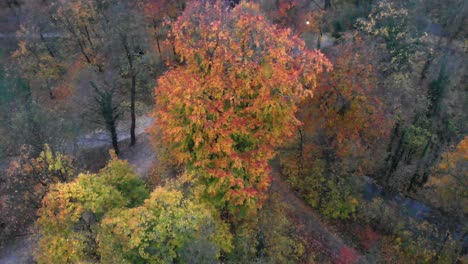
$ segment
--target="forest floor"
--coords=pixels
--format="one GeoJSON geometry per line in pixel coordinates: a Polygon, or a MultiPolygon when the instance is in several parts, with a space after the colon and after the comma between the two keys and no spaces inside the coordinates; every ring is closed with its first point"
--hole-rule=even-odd
{"type": "MultiPolygon", "coordinates": [[[[320,254],[333,263],[347,264],[348,263],[367,263],[364,257],[351,247],[343,240],[335,234],[330,231],[331,229],[322,221],[317,213],[300,198],[296,195],[287,182],[280,174],[278,162],[272,161],[272,173],[273,179],[272,186],[272,190],[287,207],[288,216],[292,219],[297,232],[295,232],[303,237],[307,238],[307,242],[313,244],[312,248],[320,252],[320,254]]],[[[137,142],[135,146],[129,147],[129,137],[121,137],[121,158],[127,160],[136,167],[138,173],[143,177],[147,176],[151,168],[157,160],[154,150],[150,143],[149,136],[145,130],[151,123],[151,119],[144,117],[141,120],[141,125],[137,132],[137,142]]],[[[10,243],[0,250],[0,264],[12,264],[31,263],[35,240],[34,235],[21,237],[10,243]]],[[[101,147],[92,144],[87,147],[101,147]]],[[[93,136],[85,136],[89,139],[93,136]]]]}
{"type": "Polygon", "coordinates": [[[34,246],[37,240],[35,234],[30,235],[22,236],[15,239],[7,244],[2,248],[0,248],[0,264],[18,264],[35,263],[33,260],[33,256],[34,246]]]}

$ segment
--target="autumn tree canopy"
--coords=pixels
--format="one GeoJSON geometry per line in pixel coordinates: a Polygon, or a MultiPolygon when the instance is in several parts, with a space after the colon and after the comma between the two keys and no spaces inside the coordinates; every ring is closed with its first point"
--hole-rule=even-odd
{"type": "Polygon", "coordinates": [[[126,161],[117,160],[114,154],[112,159],[98,174],[80,174],[74,181],[67,183],[58,183],[51,186],[49,191],[42,201],[42,206],[38,211],[39,218],[37,224],[40,230],[41,238],[38,245],[39,249],[36,255],[38,263],[76,263],[98,258],[96,237],[100,222],[108,211],[137,207],[148,197],[148,191],[143,182],[133,170],[126,161]]]}
{"type": "Polygon", "coordinates": [[[468,213],[468,193],[467,182],[468,173],[466,163],[468,160],[468,138],[466,135],[458,144],[457,146],[446,152],[441,155],[441,159],[438,166],[434,166],[433,175],[426,186],[433,190],[433,191],[429,193],[430,197],[437,206],[457,216],[463,215],[468,213]]]}
{"type": "Polygon", "coordinates": [[[156,121],[151,130],[154,136],[161,134],[163,142],[168,143],[178,162],[197,172],[206,185],[205,192],[213,202],[222,206],[226,200],[230,206],[258,207],[265,198],[265,192],[270,184],[268,161],[275,156],[275,148],[293,135],[295,128],[301,123],[294,117],[297,102],[311,95],[316,85],[318,74],[331,65],[319,51],[306,50],[304,43],[289,30],[278,29],[261,14],[257,5],[250,3],[242,3],[231,10],[223,8],[220,3],[212,4],[195,2],[188,5],[180,18],[171,25],[172,29],[170,36],[179,60],[158,81],[156,91],[156,107],[154,114],[156,121]]]}
{"type": "Polygon", "coordinates": [[[38,263],[187,263],[193,261],[197,263],[215,263],[219,257],[221,250],[228,252],[232,250],[231,237],[228,225],[221,220],[218,215],[211,210],[212,206],[185,197],[183,193],[174,188],[158,187],[151,194],[128,162],[117,159],[111,152],[112,159],[98,174],[81,174],[72,182],[54,184],[42,201],[43,207],[38,211],[39,217],[37,223],[41,236],[36,256],[38,263]]]}

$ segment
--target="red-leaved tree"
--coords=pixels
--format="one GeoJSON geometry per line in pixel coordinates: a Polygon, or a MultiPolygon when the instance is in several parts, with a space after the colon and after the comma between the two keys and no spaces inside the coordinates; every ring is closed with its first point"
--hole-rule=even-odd
{"type": "Polygon", "coordinates": [[[221,3],[215,4],[192,2],[186,8],[181,17],[171,25],[170,37],[173,42],[179,61],[157,81],[156,95],[155,122],[150,130],[154,138],[161,137],[179,163],[195,173],[203,183],[205,194],[216,205],[224,207],[227,202],[228,208],[256,209],[260,207],[270,184],[268,161],[276,155],[275,148],[294,135],[295,128],[301,124],[295,117],[297,102],[311,95],[318,81],[317,77],[324,69],[332,66],[320,52],[307,50],[303,42],[289,30],[279,29],[271,24],[261,13],[257,5],[243,2],[232,9],[225,9],[221,3]]]}

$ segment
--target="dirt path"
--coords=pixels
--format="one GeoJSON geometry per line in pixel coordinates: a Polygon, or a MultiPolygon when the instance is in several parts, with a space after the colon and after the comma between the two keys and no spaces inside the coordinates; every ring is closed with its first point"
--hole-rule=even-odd
{"type": "MultiPolygon", "coordinates": [[[[309,237],[313,238],[314,247],[320,250],[322,255],[325,255],[335,263],[343,264],[358,263],[368,263],[368,261],[355,250],[347,245],[341,238],[329,231],[329,229],[321,220],[315,211],[302,199],[296,196],[285,179],[280,175],[279,170],[278,162],[273,162],[272,171],[273,180],[272,185],[272,189],[289,208],[288,213],[294,220],[298,229],[298,233],[305,234],[309,237]]],[[[153,163],[156,161],[156,155],[153,150],[149,141],[149,135],[145,133],[140,134],[136,145],[132,148],[128,150],[124,148],[122,156],[123,159],[128,159],[129,163],[137,167],[138,172],[144,177],[146,176],[153,163]]]]}
{"type": "Polygon", "coordinates": [[[9,244],[2,248],[0,248],[0,264],[17,264],[34,263],[33,260],[32,253],[34,249],[34,245],[36,242],[36,237],[32,236],[24,236],[20,237],[15,240],[11,241],[9,244]]]}
{"type": "MultiPolygon", "coordinates": [[[[298,233],[305,234],[309,237],[313,238],[314,247],[321,251],[320,253],[333,260],[333,263],[347,264],[350,263],[369,263],[358,252],[346,245],[345,241],[329,231],[328,227],[323,223],[313,209],[309,206],[301,199],[295,195],[293,191],[279,173],[279,167],[273,164],[272,171],[273,181],[272,186],[272,190],[278,194],[281,200],[288,205],[289,210],[289,214],[294,220],[298,229],[298,233]]],[[[156,155],[149,141],[149,136],[144,130],[152,121],[144,118],[140,128],[137,139],[137,144],[132,147],[128,146],[128,138],[124,138],[121,142],[122,148],[122,153],[121,158],[126,159],[137,168],[137,172],[143,177],[146,177],[151,167],[156,160],[156,155]]],[[[0,264],[13,264],[29,263],[32,254],[33,244],[28,236],[13,242],[5,248],[0,250],[0,264]]],[[[98,143],[89,138],[92,143],[87,142],[87,144],[94,145],[98,143]]]]}
{"type": "Polygon", "coordinates": [[[351,247],[348,246],[345,241],[344,241],[335,234],[329,231],[329,228],[321,220],[318,214],[302,199],[297,196],[296,195],[287,182],[279,172],[279,166],[277,161],[272,161],[272,190],[281,198],[279,199],[287,205],[290,217],[292,217],[298,229],[298,234],[304,234],[313,239],[313,247],[319,250],[322,255],[325,255],[333,261],[333,263],[345,264],[356,263],[368,263],[368,261],[359,253],[351,247]]]}
{"type": "MultiPolygon", "coordinates": [[[[321,220],[319,216],[304,200],[295,195],[294,191],[290,187],[286,180],[280,175],[279,170],[278,162],[272,162],[272,177],[273,175],[272,189],[288,207],[289,215],[294,219],[298,229],[298,233],[305,234],[309,237],[313,238],[314,242],[314,247],[320,250],[322,255],[326,255],[328,258],[332,259],[333,263],[345,264],[356,263],[368,263],[368,261],[355,250],[347,245],[341,238],[329,231],[329,229],[321,220]]],[[[149,170],[156,160],[156,155],[153,150],[149,141],[149,135],[143,132],[139,135],[137,143],[133,148],[127,149],[123,149],[121,158],[126,159],[137,168],[138,173],[144,177],[146,176],[149,170]]]]}
{"type": "MultiPolygon", "coordinates": [[[[272,174],[273,178],[272,189],[289,208],[289,215],[293,218],[297,225],[299,233],[305,234],[309,237],[313,238],[314,247],[319,249],[323,255],[328,256],[335,263],[345,264],[352,263],[368,263],[368,261],[355,250],[347,245],[345,241],[329,231],[327,226],[321,220],[314,210],[303,200],[294,194],[294,192],[290,187],[286,180],[280,175],[279,170],[278,162],[272,162],[272,174]]],[[[121,158],[126,159],[137,168],[138,173],[145,177],[152,165],[156,160],[156,155],[149,141],[149,135],[144,132],[139,135],[137,143],[133,148],[126,148],[122,150],[121,158]]]]}
{"type": "Polygon", "coordinates": [[[125,159],[136,168],[137,172],[143,177],[141,178],[146,178],[151,168],[156,160],[156,154],[149,140],[149,135],[146,133],[142,133],[138,135],[136,145],[130,148],[128,145],[123,146],[122,151],[121,159],[125,159]]]}
{"type": "MultiPolygon", "coordinates": [[[[122,153],[121,158],[129,161],[129,163],[135,166],[137,171],[142,177],[146,177],[152,165],[157,158],[149,141],[149,135],[144,131],[152,122],[153,118],[145,116],[137,118],[137,142],[135,146],[131,147],[129,145],[128,126],[122,125],[119,129],[119,141],[122,153]]],[[[37,239],[35,235],[28,235],[19,237],[0,247],[0,264],[24,264],[35,263],[33,260],[33,252],[37,239]]],[[[99,149],[110,145],[110,141],[106,132],[97,131],[97,132],[88,134],[78,138],[78,143],[82,149],[99,149]]],[[[107,153],[106,149],[103,153],[107,153]]]]}

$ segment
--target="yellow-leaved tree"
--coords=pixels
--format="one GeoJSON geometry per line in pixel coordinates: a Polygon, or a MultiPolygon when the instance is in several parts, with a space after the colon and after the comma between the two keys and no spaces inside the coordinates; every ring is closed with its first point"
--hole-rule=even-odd
{"type": "Polygon", "coordinates": [[[455,147],[450,151],[446,152],[441,155],[441,159],[438,165],[434,168],[434,172],[426,185],[433,190],[430,195],[430,199],[438,206],[444,210],[449,212],[456,216],[460,216],[468,214],[468,142],[468,136],[465,136],[463,140],[455,147]]]}
{"type": "Polygon", "coordinates": [[[44,197],[42,206],[39,210],[39,218],[37,222],[41,235],[36,256],[38,263],[173,263],[210,263],[217,262],[222,252],[230,252],[232,248],[231,235],[227,224],[221,221],[210,205],[203,204],[196,200],[191,201],[173,186],[166,188],[159,187],[150,194],[144,183],[126,161],[119,160],[113,155],[113,159],[98,174],[81,174],[71,183],[59,183],[52,186],[50,192],[44,197]]]}

